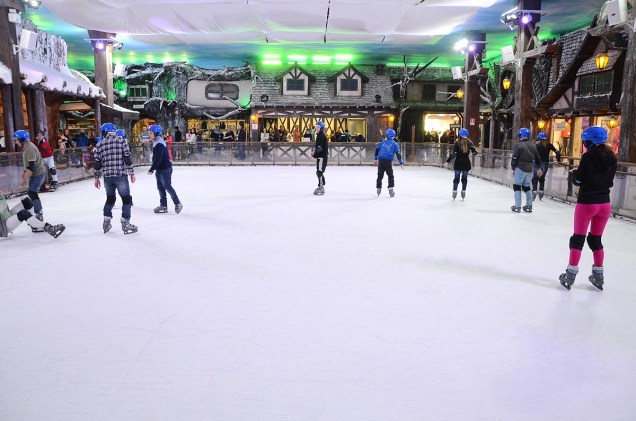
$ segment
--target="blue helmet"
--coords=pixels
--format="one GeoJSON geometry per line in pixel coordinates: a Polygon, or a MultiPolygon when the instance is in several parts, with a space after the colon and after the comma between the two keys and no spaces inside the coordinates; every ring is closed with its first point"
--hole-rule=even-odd
{"type": "Polygon", "coordinates": [[[117,128],[114,124],[109,122],[109,123],[103,123],[100,129],[102,136],[103,137],[104,137],[109,133],[114,132],[118,129],[117,128]]]}
{"type": "Polygon", "coordinates": [[[18,140],[21,143],[23,143],[30,140],[30,136],[28,132],[24,130],[19,130],[15,132],[14,131],[13,138],[18,140]]]}
{"type": "Polygon", "coordinates": [[[581,137],[586,148],[606,143],[607,138],[607,131],[603,127],[597,126],[591,126],[583,130],[581,137]]]}
{"type": "Polygon", "coordinates": [[[321,121],[318,121],[314,124],[317,126],[319,126],[321,131],[325,129],[325,123],[321,121]]]}
{"type": "Polygon", "coordinates": [[[385,134],[387,139],[395,139],[396,135],[396,133],[393,129],[389,128],[387,128],[385,134]]]}
{"type": "Polygon", "coordinates": [[[101,143],[102,138],[100,137],[96,137],[96,143],[97,145],[100,141],[101,143]]]}
{"type": "Polygon", "coordinates": [[[530,129],[524,127],[519,129],[519,138],[522,139],[529,139],[531,134],[531,133],[530,129]]]}
{"type": "Polygon", "coordinates": [[[159,136],[161,135],[163,131],[160,125],[154,124],[156,125],[151,125],[148,130],[151,132],[152,132],[156,135],[154,136],[159,136]]]}
{"type": "Polygon", "coordinates": [[[469,133],[469,131],[465,128],[463,128],[459,130],[459,137],[466,138],[468,137],[469,133]]]}
{"type": "Polygon", "coordinates": [[[121,137],[125,139],[127,137],[126,133],[124,129],[117,129],[115,132],[115,136],[117,136],[121,137]]]}
{"type": "Polygon", "coordinates": [[[545,132],[541,132],[537,134],[537,139],[540,140],[547,140],[548,138],[547,134],[545,132]]]}

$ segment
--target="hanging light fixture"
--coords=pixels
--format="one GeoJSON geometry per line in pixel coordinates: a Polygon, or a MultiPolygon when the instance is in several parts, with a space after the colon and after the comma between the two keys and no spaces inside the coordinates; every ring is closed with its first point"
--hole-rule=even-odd
{"type": "Polygon", "coordinates": [[[610,119],[609,121],[608,119],[607,126],[611,129],[616,128],[618,124],[618,119],[614,116],[613,115],[610,119]]]}
{"type": "Polygon", "coordinates": [[[546,121],[542,119],[539,119],[537,122],[537,127],[541,130],[543,130],[544,129],[546,125],[546,121]]]}
{"type": "Polygon", "coordinates": [[[460,88],[461,89],[458,89],[456,93],[457,97],[457,98],[461,100],[464,96],[464,90],[460,88]]]}
{"type": "Polygon", "coordinates": [[[509,90],[511,86],[511,80],[508,78],[504,78],[502,81],[502,86],[504,90],[509,90]]]}
{"type": "Polygon", "coordinates": [[[609,64],[609,57],[607,53],[599,53],[595,58],[595,60],[596,66],[598,70],[602,70],[606,69],[608,64],[609,64]]]}
{"type": "Polygon", "coordinates": [[[391,115],[388,116],[388,121],[391,123],[393,123],[395,119],[395,116],[391,114],[391,115]]]}

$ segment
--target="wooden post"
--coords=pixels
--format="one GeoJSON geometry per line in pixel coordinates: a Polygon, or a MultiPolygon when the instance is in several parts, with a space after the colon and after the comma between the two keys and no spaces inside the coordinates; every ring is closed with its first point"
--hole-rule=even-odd
{"type": "MultiPolygon", "coordinates": [[[[114,102],[112,66],[112,51],[113,47],[112,43],[104,42],[104,49],[100,50],[93,48],[94,56],[95,80],[95,84],[102,89],[106,98],[102,100],[102,102],[112,107],[114,102]]],[[[108,40],[116,34],[102,32],[100,31],[88,30],[90,39],[108,40]]]]}
{"type": "Polygon", "coordinates": [[[464,126],[469,132],[469,139],[477,139],[480,134],[479,128],[480,120],[480,114],[479,110],[481,101],[479,81],[479,76],[468,76],[468,73],[478,67],[481,67],[482,59],[482,54],[485,46],[486,34],[479,31],[468,31],[465,38],[470,41],[480,41],[474,45],[475,51],[467,51],[465,62],[465,69],[466,77],[464,89],[464,126]]]}
{"type": "Polygon", "coordinates": [[[102,123],[101,110],[101,103],[99,99],[96,99],[94,104],[95,124],[95,129],[96,137],[102,136],[101,135],[101,127],[102,123]]]}
{"type": "Polygon", "coordinates": [[[37,133],[37,129],[36,127],[33,109],[33,90],[27,89],[24,93],[28,122],[29,133],[30,133],[32,139],[34,139],[37,133]]]}
{"type": "Polygon", "coordinates": [[[8,16],[10,7],[20,11],[24,11],[24,5],[19,0],[0,0],[0,38],[4,41],[0,43],[0,60],[11,70],[12,82],[7,88],[3,87],[3,107],[5,116],[3,116],[4,122],[6,143],[8,152],[15,151],[12,139],[13,132],[24,128],[24,119],[22,109],[22,88],[18,54],[13,53],[13,46],[18,44],[15,25],[16,24],[9,22],[8,16]],[[9,118],[12,124],[9,124],[9,118]]]}
{"type": "Polygon", "coordinates": [[[33,104],[35,121],[35,125],[36,131],[42,130],[50,141],[51,134],[48,131],[48,125],[47,110],[44,93],[43,89],[37,89],[33,91],[33,104]]]}
{"type": "MultiPolygon", "coordinates": [[[[621,115],[620,143],[618,157],[620,161],[625,162],[636,163],[636,121],[633,119],[636,112],[636,34],[628,25],[624,28],[629,38],[625,58],[622,86],[621,115]]],[[[633,7],[630,14],[630,19],[633,25],[635,24],[633,18],[636,17],[636,12],[633,7]]]]}
{"type": "MultiPolygon", "coordinates": [[[[518,33],[516,43],[516,57],[518,57],[515,84],[515,96],[513,124],[513,137],[515,139],[520,128],[525,127],[530,128],[533,92],[532,87],[532,79],[533,69],[536,59],[525,58],[521,58],[524,53],[535,48],[536,34],[536,25],[539,21],[541,17],[541,13],[531,13],[532,21],[527,24],[522,24],[519,19],[518,26],[518,33]]],[[[520,0],[517,7],[521,10],[541,10],[541,0],[520,0]]]]}

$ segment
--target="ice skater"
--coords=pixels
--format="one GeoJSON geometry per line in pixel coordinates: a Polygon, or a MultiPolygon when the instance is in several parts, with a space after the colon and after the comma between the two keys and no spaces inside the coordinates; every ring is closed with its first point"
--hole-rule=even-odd
{"type": "Polygon", "coordinates": [[[131,154],[127,142],[120,136],[116,136],[116,126],[112,123],[104,123],[101,127],[101,140],[97,145],[94,160],[94,184],[97,189],[101,187],[100,178],[103,173],[107,200],[103,208],[103,232],[108,233],[111,228],[112,210],[116,201],[116,191],[120,196],[123,203],[122,208],[121,223],[124,234],[134,233],[138,231],[138,227],[130,223],[131,210],[133,202],[128,181],[128,175],[132,184],[136,181],[131,154]]]}
{"type": "Polygon", "coordinates": [[[472,141],[468,137],[469,133],[467,129],[463,128],[459,130],[459,139],[454,144],[453,151],[446,162],[447,166],[453,158],[455,159],[453,168],[455,173],[453,181],[452,199],[454,200],[457,196],[457,189],[461,178],[462,187],[461,194],[462,199],[465,199],[466,193],[468,172],[472,169],[469,153],[476,156],[477,152],[472,141]]]}
{"type": "Polygon", "coordinates": [[[383,179],[385,171],[388,177],[388,189],[390,197],[395,197],[394,186],[394,176],[392,164],[395,155],[396,156],[401,167],[403,170],[403,163],[399,145],[395,140],[396,133],[393,129],[387,128],[385,135],[386,138],[377,145],[375,149],[374,159],[378,169],[376,184],[376,190],[378,197],[381,193],[383,179]]]}
{"type": "Polygon", "coordinates": [[[170,161],[166,143],[162,137],[162,128],[158,125],[152,125],[149,129],[150,137],[153,144],[153,158],[152,165],[147,173],[151,175],[156,171],[157,188],[160,195],[160,205],[154,209],[154,213],[167,213],[167,193],[170,194],[172,200],[175,206],[175,211],[178,215],[183,207],[171,183],[171,178],[173,170],[172,162],[170,161]]]}
{"type": "MultiPolygon", "coordinates": [[[[18,130],[13,134],[13,138],[18,141],[21,146],[23,154],[24,173],[23,171],[21,186],[28,187],[27,194],[33,204],[33,208],[35,213],[35,217],[41,221],[44,221],[42,204],[38,193],[44,182],[46,175],[46,168],[38,148],[30,141],[30,136],[28,132],[24,130],[18,130]]],[[[32,232],[43,232],[42,228],[32,228],[32,232]]]]}
{"type": "Polygon", "coordinates": [[[604,251],[601,239],[606,225],[611,214],[610,197],[610,192],[617,168],[617,158],[613,151],[605,144],[607,139],[607,132],[602,126],[590,126],[583,131],[581,138],[587,150],[582,156],[578,168],[573,171],[573,183],[580,188],[574,214],[574,232],[569,242],[570,251],[567,269],[559,278],[561,284],[569,290],[574,282],[578,271],[578,267],[588,228],[587,243],[592,251],[594,263],[592,267],[592,272],[588,279],[598,290],[603,290],[604,278],[604,251]]]}
{"type": "Polygon", "coordinates": [[[55,225],[47,223],[37,218],[32,214],[33,202],[29,197],[25,197],[10,209],[4,195],[0,194],[0,237],[6,237],[25,221],[31,227],[33,232],[46,232],[55,238],[62,234],[65,229],[64,224],[57,224],[55,225]]]}
{"type": "MultiPolygon", "coordinates": [[[[511,163],[511,167],[514,172],[514,178],[513,185],[515,204],[511,207],[511,211],[519,213],[521,210],[521,189],[526,193],[526,205],[522,207],[524,212],[532,213],[532,204],[531,181],[534,165],[540,166],[540,161],[536,145],[528,141],[531,133],[528,128],[521,128],[519,131],[519,142],[514,145],[511,163]]],[[[538,177],[543,176],[540,167],[537,171],[538,177]]]]}
{"type": "Polygon", "coordinates": [[[547,133],[541,132],[537,136],[538,141],[536,144],[540,159],[540,167],[535,166],[533,171],[532,184],[532,194],[533,202],[538,196],[541,201],[544,194],[545,177],[549,169],[549,155],[552,150],[556,156],[557,162],[561,162],[561,156],[559,151],[548,141],[547,133]],[[543,174],[540,177],[538,174],[539,168],[543,174]]]}
{"type": "Polygon", "coordinates": [[[325,191],[324,187],[325,181],[324,173],[326,169],[328,161],[328,141],[324,132],[325,126],[324,122],[318,120],[315,125],[316,141],[315,149],[312,155],[312,157],[316,159],[316,173],[318,180],[318,186],[314,191],[314,195],[324,195],[325,191]]]}
{"type": "Polygon", "coordinates": [[[58,189],[58,181],[57,170],[55,165],[54,154],[50,143],[45,136],[44,131],[40,130],[36,135],[37,145],[36,145],[41,154],[44,165],[48,170],[51,177],[51,181],[50,188],[54,190],[58,189]]]}

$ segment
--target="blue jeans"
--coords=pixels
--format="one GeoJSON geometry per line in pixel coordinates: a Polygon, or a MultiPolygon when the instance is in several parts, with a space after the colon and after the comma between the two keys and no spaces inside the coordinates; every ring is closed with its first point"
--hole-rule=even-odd
{"type": "Polygon", "coordinates": [[[32,193],[28,196],[31,197],[34,207],[34,213],[41,213],[43,208],[42,209],[41,201],[38,195],[39,191],[45,180],[46,174],[41,175],[29,177],[28,182],[28,191],[32,193]]]}
{"type": "Polygon", "coordinates": [[[180,202],[176,192],[173,188],[171,184],[171,176],[173,171],[172,167],[164,170],[157,170],[155,174],[157,182],[157,189],[159,190],[160,198],[160,206],[167,206],[167,197],[166,192],[170,194],[172,200],[175,205],[179,204],[180,202]]]}
{"type": "Polygon", "coordinates": [[[130,195],[130,188],[127,176],[119,176],[117,177],[104,177],[104,187],[106,191],[107,201],[103,210],[103,216],[112,217],[112,211],[114,204],[114,199],[116,192],[118,193],[121,198],[123,203],[122,208],[122,219],[130,219],[131,215],[132,199],[130,195]],[[109,204],[108,197],[112,197],[112,204],[109,204]]]}
{"type": "Polygon", "coordinates": [[[245,144],[243,143],[239,143],[238,146],[238,159],[243,160],[245,159],[245,144]]]}
{"type": "Polygon", "coordinates": [[[542,176],[538,177],[537,171],[538,169],[536,164],[533,169],[532,186],[532,191],[537,191],[537,184],[539,184],[539,190],[544,191],[545,178],[549,168],[549,162],[541,161],[539,169],[540,168],[542,172],[542,176]]]}
{"type": "Polygon", "coordinates": [[[464,171],[458,170],[454,170],[455,174],[453,181],[453,190],[456,191],[458,187],[460,179],[460,175],[461,176],[462,188],[462,190],[466,190],[467,182],[467,178],[469,171],[469,170],[464,171]]]}
{"type": "Polygon", "coordinates": [[[515,168],[514,173],[514,178],[513,185],[515,200],[515,206],[520,209],[521,205],[521,190],[523,189],[525,193],[526,197],[526,206],[532,206],[532,198],[531,185],[532,173],[523,171],[518,168],[515,168]]]}

